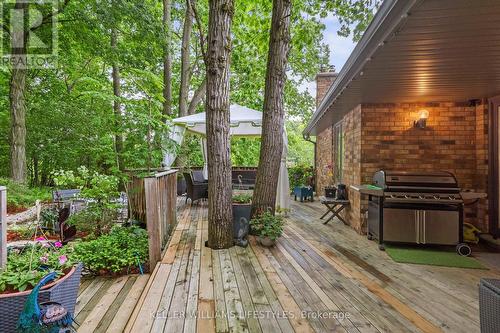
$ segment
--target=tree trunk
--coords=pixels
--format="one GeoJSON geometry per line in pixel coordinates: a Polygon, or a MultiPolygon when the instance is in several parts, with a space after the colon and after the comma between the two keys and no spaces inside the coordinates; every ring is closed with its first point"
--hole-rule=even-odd
{"type": "Polygon", "coordinates": [[[172,114],[172,71],[171,48],[171,4],[170,0],[163,0],[163,25],[165,34],[164,59],[163,58],[164,66],[163,70],[164,72],[164,82],[163,95],[164,99],[163,106],[163,115],[166,117],[172,114]]]}
{"type": "Polygon", "coordinates": [[[275,208],[278,178],[283,148],[284,116],[284,88],[286,77],[286,70],[288,55],[290,47],[290,28],[291,0],[274,0],[267,66],[265,89],[261,144],[259,164],[252,204],[252,216],[259,214],[269,209],[274,214],[275,208]]]}
{"type": "MultiPolygon", "coordinates": [[[[25,100],[27,55],[26,57],[28,39],[28,35],[25,31],[22,20],[14,21],[11,33],[12,43],[12,51],[11,49],[13,63],[10,84],[9,98],[10,102],[11,123],[10,144],[11,178],[18,183],[26,183],[27,179],[26,144],[26,107],[25,100]]],[[[29,2],[16,1],[15,9],[24,12],[23,17],[27,17],[29,2]]]]}
{"type": "Polygon", "coordinates": [[[190,0],[186,0],[186,8],[184,24],[183,28],[183,32],[181,52],[181,77],[180,81],[179,102],[179,117],[182,117],[188,115],[188,99],[190,76],[190,39],[192,30],[193,18],[193,13],[190,0]]]}
{"type": "Polygon", "coordinates": [[[197,107],[202,100],[205,96],[206,90],[206,78],[205,78],[195,92],[192,98],[190,104],[189,102],[188,115],[190,115],[195,114],[196,110],[197,107]]]}
{"type": "Polygon", "coordinates": [[[230,85],[229,80],[231,39],[230,30],[234,8],[233,0],[209,0],[209,20],[207,62],[207,79],[206,104],[207,126],[208,172],[209,179],[208,192],[208,246],[214,249],[230,248],[233,244],[232,197],[230,147],[229,124],[230,123],[229,102],[230,85]]]}
{"type": "Polygon", "coordinates": [[[116,55],[117,45],[117,31],[113,27],[111,34],[111,49],[116,52],[113,55],[112,71],[113,91],[115,98],[113,102],[113,106],[115,121],[115,149],[117,156],[117,162],[119,170],[124,170],[123,159],[123,138],[121,132],[121,120],[122,116],[121,111],[121,104],[120,100],[121,94],[120,71],[117,59],[116,60],[117,54],[116,55]]]}

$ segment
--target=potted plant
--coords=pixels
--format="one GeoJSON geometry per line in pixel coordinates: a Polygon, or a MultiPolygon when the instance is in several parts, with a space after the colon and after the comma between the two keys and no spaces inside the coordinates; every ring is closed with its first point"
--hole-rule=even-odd
{"type": "Polygon", "coordinates": [[[273,246],[278,238],[282,235],[283,231],[284,220],[282,216],[274,215],[270,212],[266,212],[249,221],[253,232],[258,236],[258,240],[260,244],[266,247],[273,246]]]}
{"type": "Polygon", "coordinates": [[[313,195],[314,171],[312,167],[304,165],[297,165],[289,169],[290,182],[292,185],[294,198],[296,201],[298,196],[303,203],[304,198],[313,201],[313,195]]]}
{"type": "Polygon", "coordinates": [[[62,304],[68,312],[74,313],[81,275],[82,264],[74,264],[60,242],[50,243],[44,238],[37,238],[35,243],[20,249],[12,249],[9,253],[6,267],[0,271],[0,332],[12,332],[16,330],[16,324],[32,288],[46,275],[50,272],[56,272],[57,279],[42,288],[38,298],[39,302],[56,302],[62,304]]]}
{"type": "Polygon", "coordinates": [[[249,223],[251,215],[251,205],[252,195],[249,193],[241,192],[233,195],[232,201],[233,215],[233,231],[236,245],[245,246],[247,245],[246,236],[248,235],[249,227],[249,223]]]}
{"type": "Polygon", "coordinates": [[[326,166],[327,174],[327,179],[329,180],[329,184],[324,188],[326,198],[335,198],[337,189],[332,185],[334,173],[333,172],[333,166],[330,164],[326,166]]]}
{"type": "Polygon", "coordinates": [[[324,188],[325,192],[325,197],[330,198],[335,198],[336,196],[336,188],[334,187],[335,186],[329,185],[324,188]]]}

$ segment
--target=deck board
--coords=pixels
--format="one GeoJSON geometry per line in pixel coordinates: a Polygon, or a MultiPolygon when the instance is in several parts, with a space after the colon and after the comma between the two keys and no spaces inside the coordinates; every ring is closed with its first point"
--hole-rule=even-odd
{"type": "MultiPolygon", "coordinates": [[[[292,218],[293,228],[302,230],[302,236],[306,236],[324,250],[338,256],[348,265],[380,281],[384,289],[397,296],[398,300],[405,304],[411,304],[411,308],[435,325],[453,331],[461,331],[466,327],[479,327],[478,317],[477,286],[479,282],[479,276],[489,276],[493,275],[498,277],[498,273],[489,271],[426,266],[394,263],[385,253],[380,251],[362,236],[356,243],[351,242],[353,237],[358,237],[353,231],[347,228],[342,228],[337,225],[317,226],[313,229],[309,228],[308,222],[303,218],[292,218]],[[367,269],[358,263],[362,260],[371,263],[370,267],[376,266],[377,273],[373,274],[373,268],[367,269]],[[455,280],[460,276],[460,284],[450,283],[450,276],[454,276],[455,280]],[[390,278],[389,282],[379,279],[380,274],[390,278]],[[336,233],[331,238],[331,227],[335,228],[336,233]],[[477,296],[473,297],[462,295],[471,292],[477,296]],[[349,256],[345,258],[344,253],[348,250],[349,256]],[[358,258],[353,261],[352,257],[358,258]]],[[[300,214],[307,214],[313,217],[312,221],[320,218],[316,210],[302,209],[300,214]]]]}
{"type": "Polygon", "coordinates": [[[317,202],[294,203],[286,222],[284,235],[273,248],[263,248],[251,237],[249,247],[215,251],[203,246],[208,236],[207,202],[185,205],[184,200],[178,200],[178,212],[179,220],[163,258],[146,282],[147,276],[137,276],[109,279],[99,278],[83,282],[77,305],[77,319],[96,332],[231,332],[357,332],[361,333],[394,332],[479,332],[478,303],[478,284],[481,277],[500,278],[500,272],[496,266],[489,270],[478,270],[395,263],[372,242],[336,220],[324,226],[319,218],[324,208],[317,202]],[[348,314],[348,318],[338,318],[339,312],[348,314]]]}

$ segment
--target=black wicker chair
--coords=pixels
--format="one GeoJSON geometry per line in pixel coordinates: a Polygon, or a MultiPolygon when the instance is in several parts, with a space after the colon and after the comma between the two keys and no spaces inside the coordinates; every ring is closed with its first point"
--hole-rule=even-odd
{"type": "MultiPolygon", "coordinates": [[[[186,181],[187,190],[186,203],[189,198],[193,202],[202,199],[208,199],[208,182],[205,182],[202,175],[203,182],[199,182],[199,176],[194,174],[194,178],[192,173],[184,173],[184,177],[186,181]]],[[[196,172],[198,171],[193,171],[196,172]]]]}
{"type": "Polygon", "coordinates": [[[479,293],[479,303],[480,321],[481,333],[496,333],[500,332],[500,280],[484,278],[480,280],[479,293]]]}

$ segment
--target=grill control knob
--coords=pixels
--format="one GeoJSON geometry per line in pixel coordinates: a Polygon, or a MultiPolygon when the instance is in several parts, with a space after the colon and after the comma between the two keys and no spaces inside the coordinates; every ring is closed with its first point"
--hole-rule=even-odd
{"type": "Polygon", "coordinates": [[[442,199],[438,196],[434,196],[434,199],[437,200],[442,199]]]}

